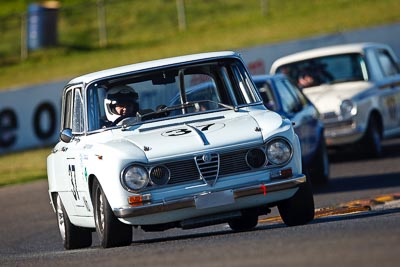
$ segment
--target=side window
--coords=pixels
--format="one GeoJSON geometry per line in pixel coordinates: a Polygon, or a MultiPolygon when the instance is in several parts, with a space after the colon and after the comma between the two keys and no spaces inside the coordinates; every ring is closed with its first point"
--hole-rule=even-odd
{"type": "Polygon", "coordinates": [[[396,64],[390,55],[386,50],[379,50],[378,52],[377,50],[377,55],[380,66],[381,65],[384,76],[391,76],[396,74],[399,72],[396,66],[396,64]]]}
{"type": "Polygon", "coordinates": [[[68,128],[71,129],[72,127],[72,109],[73,89],[69,89],[65,94],[64,97],[63,116],[62,128],[64,129],[68,128]]]}
{"type": "Polygon", "coordinates": [[[275,99],[271,86],[268,81],[264,83],[259,85],[258,84],[260,94],[262,98],[264,105],[264,106],[270,110],[276,111],[278,107],[276,106],[275,99]]]}
{"type": "Polygon", "coordinates": [[[72,132],[77,133],[82,133],[84,130],[84,123],[83,100],[80,89],[75,89],[74,92],[74,104],[73,108],[72,125],[72,132]]]}
{"type": "Polygon", "coordinates": [[[294,113],[298,111],[299,109],[300,104],[298,99],[295,93],[287,87],[284,80],[277,80],[276,83],[277,88],[281,98],[282,105],[282,109],[287,113],[294,113]]]}
{"type": "Polygon", "coordinates": [[[78,88],[70,88],[65,92],[64,97],[63,109],[62,126],[63,129],[69,128],[75,133],[82,133],[84,130],[84,124],[83,105],[83,101],[80,89],[78,88]]]}
{"type": "Polygon", "coordinates": [[[299,88],[291,82],[289,80],[285,79],[284,81],[283,79],[284,84],[287,86],[288,90],[293,92],[294,96],[295,94],[298,102],[299,104],[300,102],[302,106],[306,106],[307,105],[307,101],[306,97],[302,94],[299,88]]]}

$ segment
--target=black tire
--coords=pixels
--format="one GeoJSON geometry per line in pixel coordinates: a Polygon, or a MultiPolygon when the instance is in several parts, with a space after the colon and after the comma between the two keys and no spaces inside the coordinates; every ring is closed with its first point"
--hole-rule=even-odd
{"type": "Polygon", "coordinates": [[[325,141],[323,137],[321,137],[320,142],[318,146],[317,151],[310,166],[306,172],[310,177],[310,179],[313,184],[317,184],[320,185],[328,183],[330,171],[330,165],[329,160],[328,153],[325,141]]]}
{"type": "Polygon", "coordinates": [[[132,226],[119,221],[112,211],[103,190],[96,179],[93,184],[93,192],[92,190],[93,197],[94,213],[96,228],[97,233],[101,244],[103,248],[106,248],[122,246],[127,246],[131,244],[132,240],[132,226]]]}
{"type": "Polygon", "coordinates": [[[278,204],[278,209],[282,219],[285,224],[289,226],[294,226],[306,224],[314,219],[315,211],[313,195],[310,181],[307,178],[307,182],[302,184],[294,195],[294,196],[289,199],[282,201],[278,204]]]}
{"type": "Polygon", "coordinates": [[[76,249],[90,247],[92,243],[92,230],[88,228],[79,227],[72,224],[66,212],[60,197],[57,193],[55,207],[56,205],[56,211],[57,221],[59,228],[60,233],[63,241],[64,248],[68,250],[72,249],[76,249]]]}
{"type": "Polygon", "coordinates": [[[232,220],[228,222],[228,224],[233,231],[238,231],[236,232],[244,231],[248,231],[253,229],[257,226],[258,220],[258,214],[257,210],[244,210],[241,217],[233,219],[232,220]]]}
{"type": "Polygon", "coordinates": [[[377,116],[372,115],[369,120],[366,133],[362,141],[362,146],[365,150],[365,153],[370,157],[381,157],[383,153],[383,148],[381,143],[382,139],[382,135],[381,133],[379,121],[377,117],[377,116]]]}

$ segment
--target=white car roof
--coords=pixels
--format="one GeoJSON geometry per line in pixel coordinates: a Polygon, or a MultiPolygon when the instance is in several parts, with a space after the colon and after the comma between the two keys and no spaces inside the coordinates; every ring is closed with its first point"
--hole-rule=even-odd
{"type": "Polygon", "coordinates": [[[222,51],[218,52],[212,52],[195,54],[161,59],[128,65],[109,69],[91,73],[77,77],[68,82],[68,85],[82,83],[86,84],[91,82],[102,78],[111,77],[119,75],[126,73],[126,74],[131,73],[142,70],[151,69],[156,69],[161,67],[172,66],[177,64],[186,63],[193,61],[200,61],[228,57],[240,57],[239,54],[232,51],[222,51]]]}
{"type": "Polygon", "coordinates": [[[273,62],[270,73],[274,73],[278,67],[289,63],[296,62],[312,58],[339,54],[350,53],[364,53],[365,49],[375,47],[389,48],[385,44],[367,42],[365,43],[356,43],[330,46],[318,48],[307,50],[282,57],[273,62]]]}

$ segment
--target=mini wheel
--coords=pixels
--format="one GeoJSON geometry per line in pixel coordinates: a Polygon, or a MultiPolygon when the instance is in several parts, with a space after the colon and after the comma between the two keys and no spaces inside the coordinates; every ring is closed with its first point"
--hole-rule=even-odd
{"type": "Polygon", "coordinates": [[[130,245],[132,241],[132,226],[119,221],[112,211],[102,188],[96,179],[93,184],[93,195],[94,213],[96,228],[101,245],[105,248],[124,246],[130,245]]]}
{"type": "Polygon", "coordinates": [[[63,244],[66,249],[76,249],[83,248],[91,246],[92,242],[92,230],[88,228],[79,227],[72,224],[68,216],[62,203],[60,196],[57,193],[56,200],[56,209],[57,221],[60,233],[63,240],[63,244]]]}
{"type": "Polygon", "coordinates": [[[282,201],[278,204],[278,209],[282,219],[285,224],[289,226],[293,226],[306,224],[314,219],[315,212],[314,201],[311,186],[309,179],[307,179],[307,182],[302,184],[294,195],[294,196],[289,199],[282,201]]]}

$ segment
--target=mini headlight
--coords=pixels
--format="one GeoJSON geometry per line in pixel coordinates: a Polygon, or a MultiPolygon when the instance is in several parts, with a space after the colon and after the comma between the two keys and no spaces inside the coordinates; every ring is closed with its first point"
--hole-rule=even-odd
{"type": "Polygon", "coordinates": [[[286,140],[282,139],[277,139],[270,141],[267,145],[267,149],[266,149],[268,161],[272,163],[278,165],[286,164],[290,159],[292,155],[292,149],[288,142],[286,140]]]}
{"type": "Polygon", "coordinates": [[[248,151],[246,155],[246,161],[248,165],[252,168],[258,168],[262,167],[267,164],[266,157],[266,156],[263,150],[259,148],[255,148],[248,151]]]}
{"type": "Polygon", "coordinates": [[[164,166],[154,166],[150,171],[150,177],[153,184],[159,185],[163,185],[167,184],[170,178],[170,173],[169,169],[164,166]]]}
{"type": "Polygon", "coordinates": [[[340,109],[342,116],[346,118],[347,117],[353,116],[357,113],[357,109],[355,104],[350,100],[343,100],[341,104],[340,109]]]}
{"type": "Polygon", "coordinates": [[[143,167],[139,165],[132,165],[130,166],[129,166],[123,171],[122,176],[122,181],[126,188],[134,191],[139,190],[147,186],[147,185],[149,181],[149,176],[147,170],[143,167]]]}

